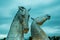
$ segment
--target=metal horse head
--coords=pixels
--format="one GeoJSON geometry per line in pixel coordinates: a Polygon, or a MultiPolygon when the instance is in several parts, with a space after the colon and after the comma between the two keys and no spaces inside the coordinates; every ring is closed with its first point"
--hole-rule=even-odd
{"type": "Polygon", "coordinates": [[[42,17],[38,17],[34,19],[34,18],[31,19],[35,21],[33,22],[36,22],[36,24],[41,25],[45,22],[45,21],[50,19],[50,16],[48,14],[42,17]]]}
{"type": "Polygon", "coordinates": [[[29,11],[24,8],[25,7],[20,7],[19,5],[18,15],[19,13],[18,18],[20,22],[21,25],[22,23],[23,32],[26,33],[27,33],[29,29],[28,26],[29,16],[30,16],[28,12],[29,11]]]}

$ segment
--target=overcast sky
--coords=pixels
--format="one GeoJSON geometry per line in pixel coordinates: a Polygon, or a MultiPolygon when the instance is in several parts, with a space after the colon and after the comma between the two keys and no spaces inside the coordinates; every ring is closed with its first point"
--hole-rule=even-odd
{"type": "MultiPolygon", "coordinates": [[[[36,17],[48,14],[51,16],[51,19],[47,21],[41,26],[44,31],[50,36],[53,35],[60,36],[60,0],[0,0],[0,38],[2,36],[6,36],[8,33],[11,23],[13,19],[13,18],[15,15],[18,9],[18,6],[23,6],[28,10],[30,8],[31,8],[30,12],[28,13],[30,13],[30,17],[36,18],[36,17]]],[[[27,35],[30,35],[30,32],[27,33],[29,34],[26,34],[26,37],[29,37],[27,35]]],[[[29,25],[30,25],[32,21],[30,18],[29,25]]]]}

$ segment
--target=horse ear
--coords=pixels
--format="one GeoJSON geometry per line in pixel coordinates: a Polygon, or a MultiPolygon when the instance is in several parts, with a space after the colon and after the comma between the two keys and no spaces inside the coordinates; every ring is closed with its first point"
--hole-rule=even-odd
{"type": "Polygon", "coordinates": [[[32,21],[33,20],[35,19],[31,17],[32,21]]]}
{"type": "Polygon", "coordinates": [[[30,7],[28,10],[28,13],[31,9],[30,7]]]}

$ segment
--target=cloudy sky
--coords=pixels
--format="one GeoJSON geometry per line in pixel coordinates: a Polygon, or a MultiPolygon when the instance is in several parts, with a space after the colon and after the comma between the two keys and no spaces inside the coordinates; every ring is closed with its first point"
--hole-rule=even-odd
{"type": "MultiPolygon", "coordinates": [[[[8,33],[10,26],[14,16],[15,16],[16,13],[18,9],[18,6],[23,6],[28,10],[30,8],[31,8],[30,12],[28,13],[30,13],[30,17],[36,18],[36,17],[48,14],[51,16],[51,19],[45,22],[41,27],[47,34],[47,35],[51,36],[51,35],[55,36],[53,35],[60,36],[60,0],[0,0],[0,39],[2,37],[6,37],[8,33]]],[[[26,36],[24,37],[29,37],[27,36],[28,34],[30,36],[30,32],[29,31],[26,35],[25,33],[26,36]]],[[[29,25],[30,25],[32,21],[30,18],[29,25]]]]}

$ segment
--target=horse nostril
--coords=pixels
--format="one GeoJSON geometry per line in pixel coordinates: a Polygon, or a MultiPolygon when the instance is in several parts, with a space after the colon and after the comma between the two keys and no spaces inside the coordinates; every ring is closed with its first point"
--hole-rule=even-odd
{"type": "Polygon", "coordinates": [[[47,14],[48,19],[50,19],[51,16],[47,14]]]}
{"type": "Polygon", "coordinates": [[[48,16],[48,19],[50,19],[50,16],[48,16]]]}
{"type": "Polygon", "coordinates": [[[51,16],[48,16],[49,20],[51,16]]]}
{"type": "Polygon", "coordinates": [[[29,29],[27,28],[25,28],[24,31],[24,33],[27,33],[29,29]]]}

